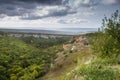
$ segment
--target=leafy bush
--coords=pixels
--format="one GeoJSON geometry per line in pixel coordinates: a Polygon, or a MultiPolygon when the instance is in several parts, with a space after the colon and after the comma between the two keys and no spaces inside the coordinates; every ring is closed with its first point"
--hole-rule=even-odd
{"type": "Polygon", "coordinates": [[[91,34],[88,35],[92,35],[92,39],[90,38],[91,40],[90,41],[92,45],[92,47],[96,55],[102,57],[114,57],[118,55],[119,53],[120,55],[120,34],[119,36],[120,32],[120,15],[117,10],[114,14],[112,14],[111,18],[109,18],[105,17],[103,20],[103,24],[102,31],[97,33],[91,34]]]}

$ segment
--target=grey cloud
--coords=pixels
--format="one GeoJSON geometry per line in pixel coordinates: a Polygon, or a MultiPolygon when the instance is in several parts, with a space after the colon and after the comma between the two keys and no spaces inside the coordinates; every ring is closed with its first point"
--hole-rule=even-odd
{"type": "Polygon", "coordinates": [[[102,0],[101,3],[107,5],[111,5],[120,4],[120,0],[102,0]]]}
{"type": "Polygon", "coordinates": [[[17,1],[28,2],[35,2],[45,4],[61,4],[61,1],[63,0],[19,0],[17,1]]]}
{"type": "Polygon", "coordinates": [[[88,23],[89,21],[85,19],[73,18],[72,19],[68,19],[62,20],[64,19],[58,20],[58,23],[67,24],[79,24],[84,23],[88,23]]]}
{"type": "Polygon", "coordinates": [[[19,16],[25,13],[28,13],[32,11],[33,8],[34,10],[35,6],[34,4],[30,5],[31,4],[27,4],[23,3],[25,4],[20,5],[22,4],[17,5],[19,4],[14,5],[12,4],[8,4],[0,5],[0,15],[3,14],[7,15],[8,16],[19,16]],[[30,7],[28,7],[24,6],[26,5],[30,7]]]}
{"type": "MultiPolygon", "coordinates": [[[[75,13],[70,11],[69,12],[69,8],[64,6],[64,8],[60,10],[59,8],[63,7],[63,5],[61,5],[62,0],[0,0],[1,1],[0,4],[0,15],[3,15],[4,14],[8,16],[20,16],[22,20],[23,19],[31,19],[29,20],[35,19],[39,19],[48,17],[59,16],[66,16],[64,15],[75,13]],[[39,15],[33,14],[36,12],[36,8],[38,7],[40,6],[42,7],[41,10],[47,11],[48,13],[49,14],[44,14],[44,13],[43,11],[43,15],[39,15]],[[59,7],[58,7],[54,9],[49,9],[51,10],[47,9],[49,10],[44,10],[45,8],[45,6],[51,7],[51,6],[55,7],[53,6],[61,6],[59,7]]],[[[40,8],[38,14],[42,14],[41,13],[40,8]]],[[[2,18],[6,17],[4,16],[0,17],[2,18]]]]}
{"type": "MultiPolygon", "coordinates": [[[[78,5],[79,8],[79,4],[83,6],[87,6],[93,3],[91,0],[88,0],[87,3],[81,0],[74,0],[74,4],[70,6],[72,0],[0,0],[1,1],[0,4],[0,15],[3,15],[4,14],[8,16],[20,16],[22,20],[23,19],[26,19],[31,20],[44,18],[49,17],[63,16],[67,16],[66,15],[75,13],[78,12],[73,9],[71,8],[74,6],[78,5]],[[41,7],[41,10],[40,8],[37,14],[34,14],[38,11],[36,11],[37,7],[41,7]],[[51,7],[53,7],[53,10],[52,8],[46,9],[46,6],[51,7]],[[55,8],[54,7],[54,6],[60,6],[55,8]],[[69,4],[69,6],[66,6],[66,4],[69,4]],[[47,13],[47,14],[45,13],[46,11],[47,13]],[[43,13],[42,14],[42,15],[39,14],[43,13]]],[[[5,17],[4,15],[2,18],[5,17]]]]}
{"type": "Polygon", "coordinates": [[[36,19],[46,18],[46,17],[60,17],[60,16],[64,16],[68,14],[74,14],[74,13],[77,13],[75,11],[71,11],[70,8],[64,6],[49,6],[49,7],[45,7],[41,9],[40,10],[39,9],[32,12],[35,12],[35,13],[28,13],[22,16],[21,19],[24,19],[24,20],[35,20],[36,19]],[[39,10],[41,14],[39,14],[39,10]],[[46,12],[45,14],[44,12],[46,12]],[[37,12],[38,11],[38,12],[37,12]],[[37,14],[38,13],[38,14],[37,14]]]}
{"type": "Polygon", "coordinates": [[[74,8],[87,7],[94,6],[98,5],[99,1],[97,0],[64,0],[63,4],[64,3],[66,3],[66,5],[70,6],[74,8]],[[66,1],[68,1],[68,5],[66,2],[66,1]]]}
{"type": "Polygon", "coordinates": [[[35,3],[48,4],[61,4],[61,1],[63,0],[0,0],[0,4],[13,4],[17,2],[32,3],[34,3],[35,1],[35,3]]]}
{"type": "MultiPolygon", "coordinates": [[[[91,7],[92,10],[93,8],[93,7],[99,4],[102,0],[101,1],[99,0],[0,0],[0,16],[3,16],[1,17],[0,18],[2,18],[7,17],[2,15],[13,16],[19,16],[22,18],[20,19],[32,20],[44,18],[49,17],[54,17],[65,16],[69,14],[73,14],[78,12],[80,11],[76,9],[80,9],[80,7],[87,7],[87,8],[91,7]],[[37,9],[38,7],[42,7],[38,9],[37,9]],[[47,9],[46,7],[47,5],[47,9]]],[[[120,2],[119,0],[115,0],[118,2],[120,2]]]]}

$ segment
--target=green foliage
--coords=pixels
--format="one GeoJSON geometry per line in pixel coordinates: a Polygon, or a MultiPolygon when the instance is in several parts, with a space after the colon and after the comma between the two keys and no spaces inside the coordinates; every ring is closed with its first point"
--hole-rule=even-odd
{"type": "Polygon", "coordinates": [[[113,69],[105,67],[102,66],[104,65],[98,65],[100,64],[97,65],[92,64],[88,65],[81,65],[77,73],[78,76],[78,74],[84,76],[84,80],[117,80],[118,79],[120,74],[117,70],[115,72],[113,69]]]}
{"type": "Polygon", "coordinates": [[[110,41],[114,43],[113,48],[117,50],[116,51],[115,53],[118,54],[120,53],[120,15],[117,9],[116,12],[113,14],[112,14],[111,18],[104,17],[106,18],[103,20],[103,26],[105,29],[105,34],[108,34],[106,35],[112,39],[109,40],[112,40],[110,41]]]}
{"type": "Polygon", "coordinates": [[[111,58],[107,57],[103,59],[104,58],[98,57],[91,63],[95,64],[99,65],[97,64],[106,65],[115,65],[119,62],[117,62],[117,58],[115,57],[111,58]]]}
{"type": "MultiPolygon", "coordinates": [[[[18,38],[9,37],[3,36],[1,36],[0,39],[0,80],[34,80],[42,76],[48,71],[49,71],[51,61],[53,61],[55,55],[56,49],[60,48],[60,44],[66,41],[64,39],[62,42],[58,43],[56,42],[60,42],[56,40],[54,44],[54,42],[50,44],[49,43],[53,39],[42,39],[32,38],[34,41],[34,43],[28,43],[22,39],[18,38]],[[38,44],[39,46],[39,47],[37,46],[38,44]],[[59,46],[54,46],[57,45],[59,46]],[[43,47],[44,49],[41,48],[43,47]]],[[[26,38],[25,38],[23,39],[28,39],[26,38]]]]}
{"type": "Polygon", "coordinates": [[[108,18],[106,16],[103,20],[103,25],[101,30],[100,32],[100,28],[98,32],[94,33],[86,34],[86,35],[89,39],[89,41],[94,52],[93,53],[96,58],[94,58],[94,61],[91,61],[93,62],[87,65],[80,65],[79,70],[74,73],[74,75],[82,76],[84,79],[82,80],[119,80],[120,70],[118,69],[114,69],[113,67],[115,66],[112,66],[118,64],[118,62],[116,56],[118,56],[119,53],[120,55],[120,15],[117,10],[114,14],[112,14],[111,18],[108,18]]]}
{"type": "Polygon", "coordinates": [[[117,10],[114,14],[112,14],[111,18],[109,18],[105,17],[103,20],[103,25],[101,33],[100,30],[98,33],[90,34],[89,35],[93,37],[89,39],[91,40],[90,41],[92,45],[92,47],[96,55],[102,57],[114,57],[118,55],[119,53],[120,55],[120,34],[119,36],[120,32],[120,15],[117,10]]]}
{"type": "Polygon", "coordinates": [[[70,39],[66,37],[58,38],[47,38],[49,39],[41,38],[27,37],[23,38],[25,37],[21,38],[22,40],[28,44],[30,44],[35,47],[40,48],[42,49],[47,48],[51,46],[58,45],[63,43],[69,40],[70,39]]]}
{"type": "Polygon", "coordinates": [[[0,31],[0,36],[6,36],[6,34],[7,32],[0,31]]]}
{"type": "Polygon", "coordinates": [[[97,34],[97,36],[92,37],[95,38],[91,40],[92,48],[94,51],[95,55],[99,56],[100,57],[114,57],[111,55],[115,55],[117,53],[118,49],[114,48],[116,47],[116,43],[115,40],[113,40],[110,36],[109,38],[106,34],[101,33],[97,34]],[[113,43],[113,41],[114,41],[114,42],[113,43]]]}

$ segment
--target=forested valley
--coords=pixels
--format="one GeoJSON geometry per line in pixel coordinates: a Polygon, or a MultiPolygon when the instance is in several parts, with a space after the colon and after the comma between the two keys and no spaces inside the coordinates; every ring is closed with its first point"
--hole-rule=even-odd
{"type": "Polygon", "coordinates": [[[45,73],[49,71],[51,62],[53,62],[54,58],[56,57],[55,53],[60,50],[62,50],[62,44],[69,40],[68,39],[68,38],[63,37],[61,38],[51,38],[47,39],[43,38],[27,37],[18,37],[20,38],[13,37],[9,37],[4,35],[4,32],[2,32],[0,33],[4,36],[0,36],[0,80],[34,80],[38,78],[39,77],[43,76],[45,73]]]}

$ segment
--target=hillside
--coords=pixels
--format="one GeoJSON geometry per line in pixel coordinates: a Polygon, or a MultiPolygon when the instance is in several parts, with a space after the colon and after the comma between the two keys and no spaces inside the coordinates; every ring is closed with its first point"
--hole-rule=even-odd
{"type": "MultiPolygon", "coordinates": [[[[79,35],[73,36],[71,39],[67,37],[57,38],[47,38],[49,39],[44,38],[26,37],[17,38],[15,37],[1,36],[0,39],[0,79],[3,80],[120,80],[120,66],[118,62],[118,58],[112,54],[111,57],[107,57],[103,58],[96,55],[94,51],[94,46],[92,42],[96,43],[96,36],[99,33],[92,33],[94,34],[79,35]]],[[[99,44],[98,40],[97,44],[99,44]]],[[[97,48],[96,45],[95,48],[97,48]]]]}
{"type": "Polygon", "coordinates": [[[94,53],[92,49],[90,41],[89,41],[91,37],[89,36],[84,35],[80,36],[74,36],[68,43],[64,44],[63,45],[63,50],[57,53],[57,57],[51,65],[51,69],[50,70],[46,75],[39,79],[40,80],[120,80],[120,66],[117,62],[117,58],[100,58],[93,54],[94,53]]]}
{"type": "Polygon", "coordinates": [[[64,38],[60,38],[60,40],[58,39],[53,38],[48,39],[40,38],[29,37],[25,38],[24,37],[22,38],[10,37],[4,36],[0,36],[0,80],[34,80],[42,76],[49,71],[50,65],[50,64],[55,57],[56,50],[60,50],[61,48],[61,44],[63,44],[68,39],[64,38]]]}

